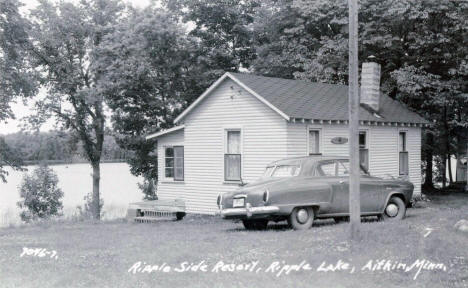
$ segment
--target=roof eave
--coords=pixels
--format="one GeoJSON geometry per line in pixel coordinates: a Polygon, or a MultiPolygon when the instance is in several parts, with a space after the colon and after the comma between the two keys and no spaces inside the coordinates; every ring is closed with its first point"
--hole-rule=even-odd
{"type": "Polygon", "coordinates": [[[263,97],[254,91],[235,77],[235,76],[228,72],[227,72],[214,83],[199,97],[174,120],[174,123],[179,123],[182,119],[186,117],[191,110],[192,110],[205,98],[217,87],[228,77],[263,103],[271,109],[273,110],[286,120],[289,121],[290,117],[282,111],[273,105],[263,97]]]}
{"type": "Polygon", "coordinates": [[[185,126],[184,125],[180,125],[178,126],[177,126],[161,131],[145,136],[145,140],[147,140],[157,138],[164,135],[184,129],[185,126]]]}

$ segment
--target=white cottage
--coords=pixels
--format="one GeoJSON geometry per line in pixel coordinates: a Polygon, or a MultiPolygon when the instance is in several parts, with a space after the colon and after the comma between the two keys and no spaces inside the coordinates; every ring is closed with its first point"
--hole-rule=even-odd
{"type": "MultiPolygon", "coordinates": [[[[162,199],[184,198],[188,212],[210,214],[216,213],[217,194],[238,188],[239,184],[253,181],[261,175],[269,162],[279,159],[313,154],[336,155],[348,155],[348,86],[256,76],[251,74],[225,73],[175,120],[176,127],[147,136],[147,139],[157,138],[158,167],[159,175],[157,186],[158,196],[162,199]]],[[[421,194],[421,130],[428,122],[398,102],[379,93],[380,67],[375,63],[364,63],[362,77],[359,142],[362,164],[367,167],[373,176],[407,176],[415,186],[414,195],[421,194]]]]}

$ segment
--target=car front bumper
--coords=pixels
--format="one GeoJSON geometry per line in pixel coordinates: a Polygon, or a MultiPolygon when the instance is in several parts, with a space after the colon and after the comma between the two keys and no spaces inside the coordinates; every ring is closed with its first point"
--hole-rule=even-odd
{"type": "Polygon", "coordinates": [[[237,217],[241,218],[246,217],[248,218],[254,216],[263,215],[267,215],[276,213],[280,211],[280,208],[276,206],[268,206],[252,207],[248,205],[245,206],[247,207],[241,208],[231,208],[221,209],[220,213],[223,218],[237,218],[237,217]]]}

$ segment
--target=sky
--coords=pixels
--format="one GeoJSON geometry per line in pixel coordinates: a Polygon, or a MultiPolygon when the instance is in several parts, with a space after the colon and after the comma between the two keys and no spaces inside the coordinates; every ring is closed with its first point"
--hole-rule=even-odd
{"type": "MultiPolygon", "coordinates": [[[[15,133],[21,130],[21,118],[31,115],[33,111],[32,108],[33,104],[32,99],[29,103],[23,104],[22,100],[18,100],[17,103],[12,104],[12,109],[16,119],[10,119],[6,122],[0,122],[0,135],[3,134],[15,133]]],[[[126,0],[125,2],[130,3],[135,7],[143,8],[149,5],[150,0],[126,0]]],[[[20,1],[26,5],[22,9],[28,10],[33,8],[37,6],[38,2],[37,0],[22,0],[20,1]]],[[[54,128],[54,121],[50,120],[41,127],[41,131],[46,131],[50,130],[54,128]]],[[[71,2],[75,2],[77,0],[71,0],[71,2]]]]}

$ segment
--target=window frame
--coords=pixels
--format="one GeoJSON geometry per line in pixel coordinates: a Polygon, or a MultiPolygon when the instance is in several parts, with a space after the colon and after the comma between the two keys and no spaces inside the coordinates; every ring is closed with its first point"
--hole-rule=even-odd
{"type": "Polygon", "coordinates": [[[359,155],[359,160],[361,157],[361,151],[363,151],[367,152],[367,165],[362,165],[364,164],[360,162],[360,165],[364,167],[365,169],[365,170],[369,171],[370,167],[370,158],[369,139],[369,130],[365,129],[367,130],[359,130],[358,137],[359,155]],[[364,140],[365,138],[365,143],[364,148],[361,148],[360,139],[360,135],[363,134],[365,135],[364,140]]]}
{"type": "Polygon", "coordinates": [[[164,171],[163,178],[165,181],[182,182],[184,181],[185,175],[185,152],[184,145],[165,145],[164,148],[164,171]],[[176,166],[176,155],[175,148],[182,148],[182,152],[183,156],[178,158],[182,158],[182,178],[177,178],[175,174],[176,166]],[[166,151],[167,149],[171,149],[174,151],[172,152],[173,156],[172,157],[168,157],[173,159],[173,166],[171,167],[167,167],[166,164],[166,159],[168,158],[166,155],[166,151]],[[172,177],[168,177],[166,173],[167,168],[168,169],[172,169],[172,177]]]}
{"type": "Polygon", "coordinates": [[[409,176],[409,161],[408,140],[408,130],[398,130],[398,144],[397,150],[398,152],[398,165],[399,175],[402,176],[409,176]],[[406,172],[401,170],[401,156],[402,154],[406,154],[406,172]],[[401,143],[402,140],[401,137],[402,133],[404,136],[403,141],[405,142],[401,143]]]}
{"type": "Polygon", "coordinates": [[[173,170],[174,168],[173,176],[173,180],[176,181],[184,181],[185,175],[185,153],[184,146],[182,145],[174,145],[173,148],[174,154],[173,159],[174,157],[174,165],[173,170]],[[176,168],[180,168],[176,166],[176,148],[182,148],[182,157],[178,157],[178,158],[182,158],[182,177],[180,178],[176,178],[176,168]]]}
{"type": "Polygon", "coordinates": [[[229,183],[240,183],[242,182],[243,164],[243,137],[242,128],[225,128],[223,134],[224,132],[224,138],[223,165],[224,167],[223,172],[223,176],[224,182],[229,183]],[[226,158],[230,155],[234,155],[239,156],[239,179],[228,179],[227,176],[227,163],[226,158]],[[239,149],[240,153],[228,153],[229,149],[228,136],[229,132],[239,132],[239,149]]]}
{"type": "Polygon", "coordinates": [[[321,155],[323,154],[322,149],[323,145],[322,144],[322,128],[320,127],[314,126],[308,125],[310,126],[307,126],[306,134],[307,144],[306,151],[307,149],[307,155],[321,155]],[[310,148],[310,131],[317,131],[319,140],[318,141],[318,153],[311,153],[310,148]]]}

